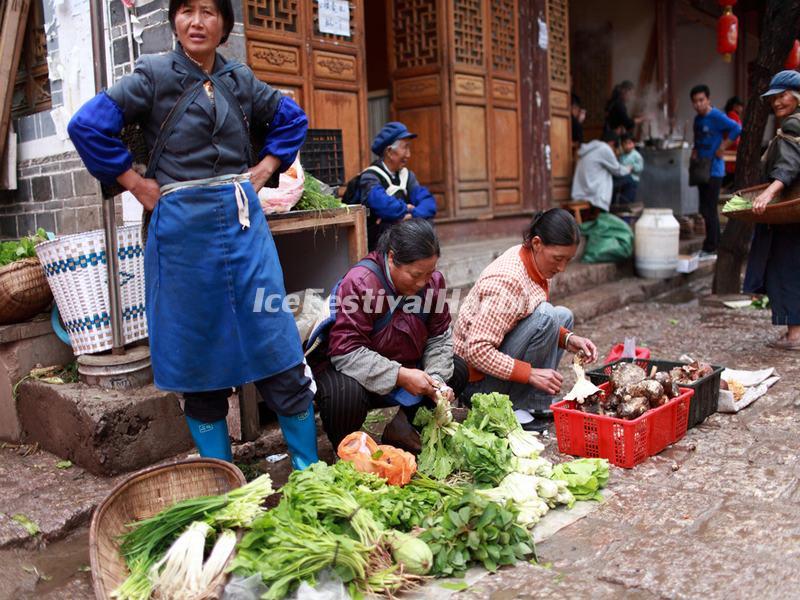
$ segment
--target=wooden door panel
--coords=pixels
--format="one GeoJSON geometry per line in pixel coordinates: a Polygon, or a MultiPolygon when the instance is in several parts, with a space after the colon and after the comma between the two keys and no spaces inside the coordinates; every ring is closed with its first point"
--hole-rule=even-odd
{"type": "Polygon", "coordinates": [[[445,172],[443,159],[444,151],[442,135],[442,113],[440,105],[430,107],[418,108],[398,111],[397,116],[408,128],[412,132],[417,134],[418,138],[412,142],[412,155],[409,165],[419,180],[425,184],[443,184],[445,172]]]}
{"type": "Polygon", "coordinates": [[[313,92],[313,117],[310,123],[310,127],[324,129],[341,129],[344,155],[345,173],[346,180],[356,175],[362,168],[360,152],[360,114],[358,93],[334,90],[316,89],[313,92]]]}
{"type": "Polygon", "coordinates": [[[521,197],[518,189],[498,189],[496,192],[494,201],[495,205],[506,208],[521,204],[521,197]]]}
{"type": "Polygon", "coordinates": [[[552,174],[554,178],[565,178],[569,179],[571,175],[571,122],[569,118],[561,116],[554,116],[551,120],[551,150],[552,174]]]}
{"type": "Polygon", "coordinates": [[[519,157],[520,153],[519,142],[519,126],[517,110],[495,108],[493,112],[494,118],[494,134],[497,141],[494,145],[495,177],[499,180],[517,180],[519,176],[519,157]]]}
{"type": "Polygon", "coordinates": [[[486,109],[480,106],[456,105],[455,118],[455,133],[457,157],[458,158],[457,177],[458,181],[485,181],[488,177],[487,150],[486,109]]]}
{"type": "Polygon", "coordinates": [[[489,193],[484,190],[479,190],[475,191],[463,191],[458,194],[459,203],[459,207],[463,209],[472,209],[487,208],[490,206],[489,201],[489,193]]]}

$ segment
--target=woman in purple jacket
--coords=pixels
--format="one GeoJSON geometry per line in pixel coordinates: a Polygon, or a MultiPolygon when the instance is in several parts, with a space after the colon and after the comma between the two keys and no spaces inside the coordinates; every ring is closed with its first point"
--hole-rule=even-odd
{"type": "Polygon", "coordinates": [[[339,309],[329,334],[328,351],[330,365],[316,377],[317,387],[316,399],[326,433],[335,449],[345,436],[361,427],[369,409],[400,406],[397,416],[386,426],[382,442],[413,451],[420,451],[419,433],[410,425],[418,406],[431,403],[438,391],[452,402],[463,391],[467,378],[467,368],[463,360],[453,354],[452,331],[444,278],[435,268],[441,251],[432,225],[424,219],[415,218],[397,223],[382,235],[375,250],[347,272],[336,292],[339,309]]]}

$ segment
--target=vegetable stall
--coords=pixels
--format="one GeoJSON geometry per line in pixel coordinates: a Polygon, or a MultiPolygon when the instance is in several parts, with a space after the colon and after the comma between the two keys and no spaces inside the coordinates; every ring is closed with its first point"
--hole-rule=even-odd
{"type": "MultiPolygon", "coordinates": [[[[346,586],[351,597],[393,596],[440,577],[460,577],[474,564],[491,572],[523,560],[537,560],[531,531],[548,510],[572,507],[576,500],[599,500],[610,473],[607,460],[579,459],[556,465],[541,456],[543,448],[536,434],[521,430],[507,395],[476,394],[466,420],[457,424],[446,401],[437,402],[435,410],[420,409],[418,419],[425,444],[417,465],[414,456],[389,446],[378,446],[364,432],[355,432],[342,441],[337,453],[344,458],[331,466],[320,462],[303,471],[294,471],[276,496],[267,474],[225,494],[186,499],[142,520],[122,525],[115,539],[130,574],[115,590],[106,590],[109,598],[129,599],[209,597],[211,587],[226,579],[228,591],[248,589],[251,597],[278,600],[305,586],[332,579],[346,586]]],[[[93,575],[102,570],[93,559],[93,575]]]]}

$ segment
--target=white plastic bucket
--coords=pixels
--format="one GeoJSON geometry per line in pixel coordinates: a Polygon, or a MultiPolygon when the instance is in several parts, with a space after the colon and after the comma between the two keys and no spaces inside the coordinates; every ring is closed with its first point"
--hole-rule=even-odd
{"type": "Polygon", "coordinates": [[[635,225],[635,268],[640,277],[662,279],[675,275],[678,264],[680,225],[674,217],[671,209],[645,209],[635,225]]]}

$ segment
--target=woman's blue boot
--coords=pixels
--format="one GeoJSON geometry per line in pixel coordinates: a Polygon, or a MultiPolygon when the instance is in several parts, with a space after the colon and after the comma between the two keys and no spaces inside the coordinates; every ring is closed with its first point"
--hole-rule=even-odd
{"type": "Polygon", "coordinates": [[[199,452],[200,456],[207,458],[215,458],[227,461],[232,463],[232,454],[227,423],[225,419],[209,423],[203,422],[188,416],[185,417],[192,437],[199,452]]]}
{"type": "Polygon", "coordinates": [[[317,452],[317,434],[313,405],[312,403],[305,412],[289,416],[278,415],[278,420],[290,453],[293,469],[302,470],[319,460],[317,452]]]}

